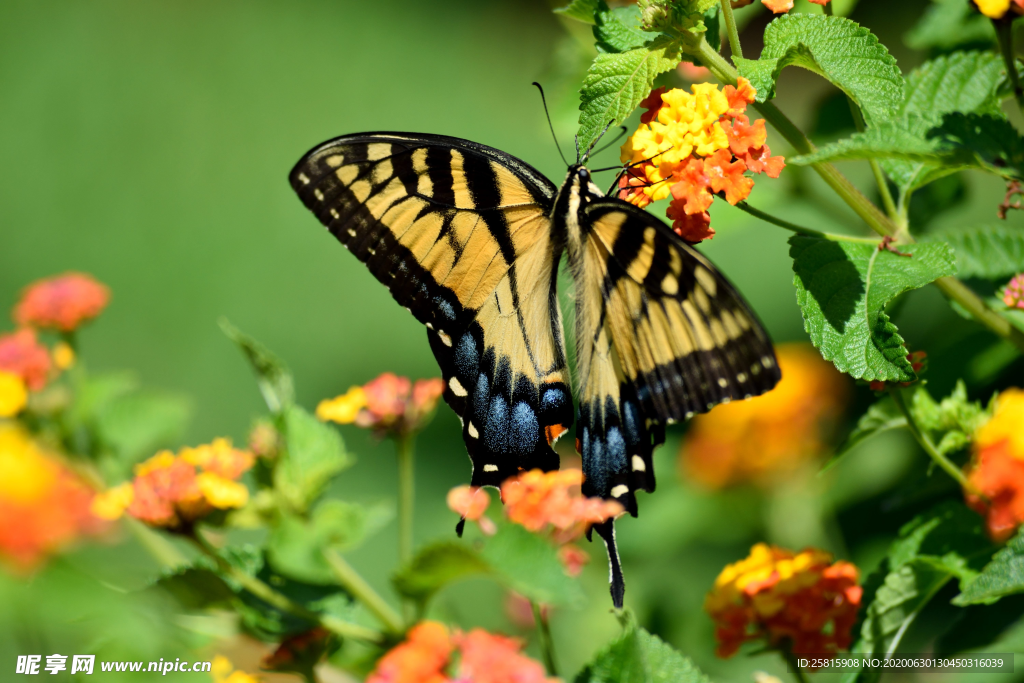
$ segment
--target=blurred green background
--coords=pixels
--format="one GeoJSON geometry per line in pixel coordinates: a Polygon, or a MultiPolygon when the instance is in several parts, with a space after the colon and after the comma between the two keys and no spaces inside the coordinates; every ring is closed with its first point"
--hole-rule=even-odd
{"type": "MultiPolygon", "coordinates": [[[[308,407],[388,370],[416,378],[438,373],[421,328],[305,210],[287,185],[286,173],[304,151],[328,137],[357,131],[402,130],[457,135],[500,148],[528,161],[559,183],[564,172],[530,81],[546,83],[561,144],[570,149],[578,87],[589,56],[543,0],[447,0],[443,2],[320,0],[94,0],[3,0],[0,17],[0,308],[8,309],[25,283],[71,269],[91,272],[114,291],[111,306],[82,336],[82,355],[91,370],[135,369],[146,385],[191,397],[192,419],[177,445],[230,435],[239,444],[263,406],[247,366],[216,325],[222,315],[284,357],[295,373],[300,402],[308,407]]],[[[894,532],[935,490],[909,497],[897,480],[924,482],[926,463],[908,436],[893,433],[862,448],[828,476],[772,495],[745,489],[716,495],[695,491],[678,480],[678,430],[658,454],[659,493],[641,499],[641,517],[620,524],[630,603],[643,623],[723,680],[748,680],[756,668],[784,675],[773,657],[714,659],[711,623],[699,606],[720,567],[744,556],[753,540],[822,545],[870,569],[894,532]]],[[[7,680],[17,653],[100,652],[138,659],[179,656],[219,625],[185,619],[161,596],[128,594],[149,582],[156,565],[129,540],[116,548],[86,547],[57,560],[31,582],[0,578],[0,632],[17,635],[0,641],[0,679],[7,680]]],[[[786,233],[717,202],[711,213],[719,236],[702,248],[744,292],[777,341],[805,340],[793,291],[786,233]]],[[[912,347],[928,349],[933,395],[946,394],[957,377],[966,376],[976,399],[1022,375],[1020,362],[1005,368],[1004,353],[992,337],[955,315],[936,292],[926,288],[896,303],[895,320],[912,347]]],[[[419,441],[417,539],[452,535],[455,520],[443,501],[448,489],[469,479],[456,417],[444,407],[419,441]]],[[[554,615],[555,640],[564,668],[570,673],[619,629],[609,611],[603,548],[591,546],[594,560],[584,575],[589,604],[554,615]]],[[[803,169],[789,168],[780,181],[759,180],[750,203],[819,230],[860,231],[856,218],[803,169]]],[[[779,104],[819,139],[837,138],[851,129],[850,113],[824,82],[792,68],[781,79],[779,104]]],[[[351,427],[342,429],[347,444],[361,461],[343,476],[335,494],[368,501],[392,498],[396,479],[392,448],[351,427]]],[[[872,28],[897,57],[905,73],[930,55],[907,48],[902,37],[930,3],[919,0],[905,3],[861,2],[850,16],[872,28]]],[[[957,197],[959,203],[928,228],[992,220],[1003,190],[995,180],[957,176],[917,214],[957,197]]],[[[437,615],[508,631],[500,590],[483,581],[464,583],[443,593],[437,615]]],[[[396,558],[394,529],[389,527],[352,555],[352,562],[384,591],[396,558]]],[[[754,55],[767,12],[755,4],[743,39],[754,55]]],[[[868,169],[851,164],[843,169],[870,194],[868,169]]],[[[614,148],[594,161],[597,166],[616,163],[614,148]]],[[[871,399],[861,387],[851,416],[871,399]]],[[[782,141],[769,134],[774,153],[787,153],[782,141]]]]}

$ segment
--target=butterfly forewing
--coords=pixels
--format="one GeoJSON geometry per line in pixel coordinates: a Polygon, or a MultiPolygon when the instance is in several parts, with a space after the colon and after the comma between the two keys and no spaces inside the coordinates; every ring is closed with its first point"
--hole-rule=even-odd
{"type": "Polygon", "coordinates": [[[474,464],[473,485],[496,485],[522,468],[556,469],[559,463],[549,443],[572,423],[572,410],[554,279],[561,248],[552,238],[549,212],[555,190],[549,181],[523,162],[491,148],[455,138],[388,133],[368,133],[337,138],[313,149],[294,167],[289,180],[308,208],[388,287],[395,299],[428,327],[428,338],[446,381],[445,398],[462,420],[464,439],[474,464]]]}

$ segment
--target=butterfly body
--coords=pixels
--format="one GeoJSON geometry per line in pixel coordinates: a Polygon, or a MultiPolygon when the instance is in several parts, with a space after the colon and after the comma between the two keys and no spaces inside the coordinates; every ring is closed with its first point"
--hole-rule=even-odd
{"type": "MultiPolygon", "coordinates": [[[[292,170],[290,182],[303,201],[427,329],[430,344],[447,384],[444,397],[462,421],[462,434],[473,464],[472,485],[496,485],[525,469],[557,470],[559,460],[551,445],[574,423],[571,383],[579,405],[576,434],[585,474],[584,493],[617,500],[636,516],[636,490],[654,491],[653,449],[664,440],[664,425],[711,409],[714,405],[763,393],[775,385],[779,375],[769,339],[752,311],[714,266],[658,219],[621,200],[604,196],[583,165],[574,164],[559,188],[526,163],[496,149],[452,137],[398,133],[367,133],[336,138],[312,149],[292,170]],[[570,382],[556,284],[564,251],[575,287],[576,381],[570,382]]],[[[612,599],[621,606],[623,585],[610,522],[596,528],[608,544],[613,573],[612,599]]]]}

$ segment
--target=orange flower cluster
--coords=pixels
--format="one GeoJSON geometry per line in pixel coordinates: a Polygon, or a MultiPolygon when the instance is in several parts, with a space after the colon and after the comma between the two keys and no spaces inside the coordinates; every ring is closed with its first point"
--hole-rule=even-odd
{"type": "Polygon", "coordinates": [[[432,415],[444,390],[444,381],[439,378],[417,380],[414,385],[408,378],[386,372],[362,386],[351,387],[347,393],[328,400],[321,401],[316,410],[317,417],[322,420],[346,424],[354,423],[358,426],[372,429],[381,435],[403,436],[414,432],[423,427],[432,415]]]}
{"type": "Polygon", "coordinates": [[[1006,307],[1024,310],[1024,273],[1015,276],[1007,285],[1003,292],[1003,301],[1006,307]]]}
{"type": "Polygon", "coordinates": [[[468,520],[477,523],[485,535],[493,535],[496,531],[496,525],[484,514],[489,506],[490,502],[490,497],[487,491],[481,487],[475,487],[467,485],[462,485],[451,489],[447,495],[446,501],[449,508],[460,515],[462,519],[468,520]]]}
{"type": "Polygon", "coordinates": [[[973,442],[974,451],[972,461],[967,469],[968,481],[981,496],[969,491],[965,492],[968,505],[985,517],[988,534],[999,543],[1010,538],[1024,521],[1024,389],[1008,389],[998,396],[993,417],[975,432],[973,442]]]}
{"type": "Polygon", "coordinates": [[[579,489],[584,480],[583,472],[577,468],[545,472],[535,468],[508,479],[501,485],[501,495],[508,519],[523,526],[533,532],[549,531],[556,543],[563,544],[571,542],[581,537],[592,524],[602,523],[623,513],[624,507],[618,502],[582,496],[579,489]]]}
{"type": "Polygon", "coordinates": [[[783,344],[775,347],[782,378],[773,390],[761,396],[720,406],[711,412],[694,418],[681,448],[681,465],[689,478],[709,488],[715,489],[746,482],[769,485],[821,454],[825,449],[834,425],[843,412],[849,393],[848,382],[808,344],[783,344]]]}
{"type": "Polygon", "coordinates": [[[641,125],[621,149],[621,161],[629,167],[619,180],[619,197],[642,208],[654,201],[673,197],[666,214],[673,220],[673,229],[687,242],[696,243],[713,236],[708,210],[714,198],[713,193],[721,194],[733,205],[747,198],[755,183],[744,172],[763,173],[777,179],[784,166],[783,157],[772,157],[766,142],[765,122],[759,119],[752,123],[744,113],[748,104],[755,101],[755,89],[741,76],[736,87],[728,85],[721,91],[716,85],[705,83],[691,85],[692,94],[680,89],[657,88],[640,104],[648,111],[641,116],[641,125]]]}
{"type": "MultiPolygon", "coordinates": [[[[762,4],[776,14],[785,13],[789,12],[794,6],[794,0],[761,0],[762,4]]],[[[751,4],[752,0],[741,1],[738,4],[736,0],[733,0],[732,5],[735,8],[751,4]]],[[[830,0],[809,0],[811,3],[823,6],[827,5],[830,0]]]]}
{"type": "Polygon", "coordinates": [[[1024,0],[974,0],[974,3],[981,13],[990,18],[995,19],[1002,19],[1010,10],[1019,15],[1024,14],[1024,0]]]}
{"type": "Polygon", "coordinates": [[[405,640],[387,653],[379,660],[375,669],[367,679],[367,683],[557,683],[559,679],[546,677],[543,666],[538,662],[522,654],[523,643],[517,639],[491,634],[481,629],[474,629],[468,633],[457,632],[451,633],[442,623],[424,620],[409,631],[405,640]],[[460,656],[455,679],[448,674],[455,652],[460,656]]]}
{"type": "Polygon", "coordinates": [[[40,391],[50,379],[53,366],[49,350],[39,342],[35,330],[25,328],[15,332],[0,335],[0,370],[19,376],[30,391],[40,391]]]}
{"type": "Polygon", "coordinates": [[[45,450],[24,431],[10,423],[0,423],[0,506],[0,556],[17,571],[31,570],[50,554],[59,550],[81,536],[99,534],[107,527],[106,523],[89,512],[94,491],[59,459],[45,450]]]}
{"type": "Polygon", "coordinates": [[[798,553],[761,543],[753,546],[749,557],[724,568],[705,600],[704,607],[715,622],[718,657],[730,657],[746,641],[764,639],[772,648],[787,648],[796,653],[833,653],[849,647],[852,629],[863,592],[857,583],[859,571],[852,563],[841,561],[833,563],[830,554],[813,548],[798,553]]]}
{"type": "Polygon", "coordinates": [[[70,272],[62,275],[37,281],[26,288],[13,313],[14,320],[20,325],[53,330],[65,333],[72,332],[85,322],[98,316],[109,302],[109,289],[87,274],[70,272]]]}
{"type": "Polygon", "coordinates": [[[184,448],[176,455],[169,451],[163,451],[135,467],[135,480],[110,489],[96,497],[92,505],[92,512],[103,519],[115,520],[126,513],[150,525],[178,530],[204,517],[217,509],[242,508],[248,501],[248,489],[236,480],[254,464],[254,455],[250,452],[233,448],[230,440],[221,438],[195,448],[184,448]]]}

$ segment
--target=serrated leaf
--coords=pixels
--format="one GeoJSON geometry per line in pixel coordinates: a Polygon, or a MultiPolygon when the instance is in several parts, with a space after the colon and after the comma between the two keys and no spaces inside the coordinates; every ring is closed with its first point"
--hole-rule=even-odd
{"type": "Polygon", "coordinates": [[[600,650],[591,662],[584,666],[575,679],[575,683],[710,683],[710,679],[689,659],[646,630],[631,624],[619,638],[600,650]]]}
{"type": "Polygon", "coordinates": [[[604,5],[603,0],[571,0],[568,5],[553,10],[556,14],[560,14],[577,20],[586,23],[595,24],[595,15],[599,8],[604,5]]]}
{"type": "Polygon", "coordinates": [[[992,603],[1005,596],[1024,592],[1024,531],[1020,531],[1005,547],[998,551],[977,577],[965,586],[960,595],[953,599],[954,604],[962,606],[983,603],[992,603]]]}
{"type": "Polygon", "coordinates": [[[107,402],[97,415],[96,422],[97,435],[106,448],[114,453],[123,475],[131,465],[151,455],[159,448],[169,446],[183,433],[191,415],[191,404],[187,397],[155,391],[141,391],[119,396],[107,402]]]}
{"type": "Polygon", "coordinates": [[[220,326],[225,335],[237,345],[246,357],[256,376],[260,391],[271,413],[279,414],[294,402],[294,386],[292,376],[286,365],[257,340],[244,333],[225,319],[220,319],[220,326]]]}
{"type": "Polygon", "coordinates": [[[274,487],[296,512],[305,512],[320,495],[333,477],[353,463],[352,459],[345,450],[341,437],[334,428],[321,422],[300,407],[292,405],[283,414],[283,431],[285,446],[275,465],[273,476],[274,487]]]}
{"type": "Polygon", "coordinates": [[[794,261],[794,282],[806,329],[813,343],[827,360],[831,360],[838,369],[858,379],[907,382],[917,378],[908,360],[903,339],[885,313],[885,306],[901,293],[955,273],[954,255],[945,243],[900,246],[901,251],[912,256],[900,256],[872,245],[823,239],[798,235],[790,238],[790,254],[794,261]]]}
{"type": "Polygon", "coordinates": [[[864,131],[821,147],[812,153],[793,157],[788,162],[799,165],[847,160],[891,158],[937,164],[945,163],[941,155],[950,153],[938,139],[928,139],[925,134],[937,125],[933,119],[912,115],[906,115],[888,121],[884,121],[864,131]]]}
{"type": "Polygon", "coordinates": [[[554,604],[579,604],[583,599],[583,594],[578,582],[567,576],[557,556],[557,550],[545,538],[530,532],[519,524],[501,524],[496,535],[487,539],[480,556],[501,576],[502,582],[517,592],[539,603],[554,604]]]}
{"type": "Polygon", "coordinates": [[[907,426],[906,418],[900,412],[891,397],[887,396],[872,404],[859,419],[855,427],[836,451],[825,467],[826,469],[832,466],[844,455],[864,440],[882,432],[907,426]]]}
{"type": "Polygon", "coordinates": [[[476,551],[467,544],[453,541],[447,541],[433,544],[421,549],[409,564],[399,569],[393,577],[392,582],[397,592],[404,597],[423,603],[448,584],[476,575],[492,575],[494,571],[490,564],[476,551]]]}
{"type": "Polygon", "coordinates": [[[938,505],[903,526],[888,552],[890,567],[894,569],[916,560],[925,560],[943,568],[964,583],[973,579],[992,556],[995,547],[986,535],[982,518],[960,502],[949,501],[938,505]]]}
{"type": "Polygon", "coordinates": [[[274,569],[288,577],[313,584],[327,585],[336,582],[336,577],[324,556],[324,550],[342,552],[357,547],[366,536],[378,529],[388,517],[381,510],[336,500],[328,500],[317,506],[308,520],[292,514],[283,514],[277,521],[268,538],[266,549],[267,557],[274,569]]]}
{"type": "Polygon", "coordinates": [[[942,124],[937,130],[929,131],[929,135],[935,136],[944,143],[971,154],[982,167],[1000,176],[1018,179],[1024,178],[1024,139],[1012,124],[1000,115],[952,112],[943,116],[942,124]]]}
{"type": "Polygon", "coordinates": [[[657,38],[648,46],[613,54],[599,54],[590,67],[581,90],[581,99],[578,136],[580,149],[586,150],[607,127],[625,120],[649,93],[657,76],[674,68],[679,61],[681,50],[680,44],[668,38],[657,38]]]}
{"type": "Polygon", "coordinates": [[[956,254],[957,268],[959,277],[976,277],[990,279],[1004,278],[1024,271],[1024,229],[1003,224],[993,224],[927,234],[922,237],[922,241],[940,241],[948,243],[956,254]]]}
{"type": "Polygon", "coordinates": [[[641,14],[638,6],[631,5],[610,10],[606,7],[598,10],[594,17],[594,24],[593,33],[596,40],[596,47],[599,52],[606,53],[619,53],[642,47],[662,34],[645,31],[641,28],[641,14]]]}
{"type": "Polygon", "coordinates": [[[990,21],[972,8],[971,4],[960,0],[933,0],[916,25],[904,35],[904,41],[911,48],[917,50],[941,49],[948,50],[959,46],[985,42],[995,45],[995,35],[990,21]]]}
{"type": "Polygon", "coordinates": [[[781,70],[787,66],[800,66],[821,75],[845,92],[860,108],[866,124],[870,127],[890,117],[903,103],[904,80],[895,60],[868,29],[842,17],[805,14],[791,14],[776,18],[765,29],[764,38],[765,46],[758,60],[735,59],[740,75],[748,79],[757,91],[757,101],[763,102],[775,97],[775,84],[781,70]]]}

